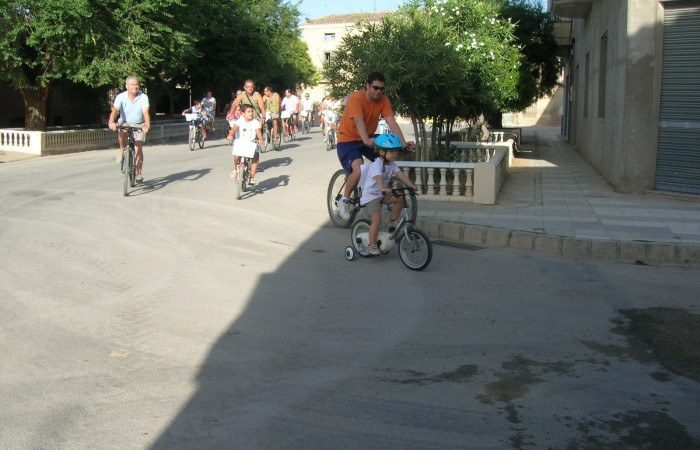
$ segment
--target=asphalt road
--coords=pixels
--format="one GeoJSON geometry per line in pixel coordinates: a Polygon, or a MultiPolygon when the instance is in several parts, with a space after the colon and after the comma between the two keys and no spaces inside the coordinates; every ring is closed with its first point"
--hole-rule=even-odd
{"type": "Polygon", "coordinates": [[[691,267],[657,267],[572,260],[503,248],[462,248],[436,243],[432,264],[422,273],[405,269],[397,254],[348,262],[342,254],[350,233],[330,225],[324,205],[328,179],[338,165],[334,152],[325,152],[317,130],[278,152],[263,153],[257,188],[240,200],[234,200],[230,152],[223,139],[192,152],[184,145],[146,146],[145,184],[123,198],[122,181],[111,150],[39,158],[0,165],[0,406],[0,446],[5,449],[242,448],[700,448],[699,380],[662,362],[632,329],[628,313],[662,306],[697,318],[700,269],[691,267]]]}

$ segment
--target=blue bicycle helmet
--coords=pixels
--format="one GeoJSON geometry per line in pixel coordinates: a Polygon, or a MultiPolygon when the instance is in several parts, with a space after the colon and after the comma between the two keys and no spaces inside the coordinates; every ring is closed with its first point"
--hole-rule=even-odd
{"type": "Polygon", "coordinates": [[[390,133],[384,133],[376,137],[374,142],[376,149],[381,149],[388,150],[397,149],[401,150],[403,147],[399,138],[399,137],[394,134],[390,133]]]}

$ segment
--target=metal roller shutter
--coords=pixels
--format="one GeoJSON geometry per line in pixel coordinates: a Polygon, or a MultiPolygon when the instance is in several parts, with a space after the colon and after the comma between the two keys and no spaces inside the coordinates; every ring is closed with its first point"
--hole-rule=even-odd
{"type": "Polygon", "coordinates": [[[700,194],[700,2],[664,2],[663,54],[659,124],[655,188],[659,190],[697,194],[700,194]]]}

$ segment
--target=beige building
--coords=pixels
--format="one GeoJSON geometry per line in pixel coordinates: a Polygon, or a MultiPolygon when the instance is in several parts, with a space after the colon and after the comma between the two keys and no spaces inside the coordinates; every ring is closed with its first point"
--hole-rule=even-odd
{"type": "MultiPolygon", "coordinates": [[[[311,60],[321,74],[324,63],[330,60],[346,35],[356,32],[356,24],[361,21],[378,22],[386,15],[390,13],[388,10],[383,12],[344,14],[336,14],[308,21],[300,26],[302,40],[306,42],[311,60]]],[[[300,97],[309,92],[315,103],[319,103],[330,90],[326,80],[322,80],[319,85],[311,87],[303,87],[299,91],[300,97]]]]}
{"type": "Polygon", "coordinates": [[[564,133],[577,150],[619,191],[641,193],[652,190],[700,194],[700,65],[700,1],[618,0],[549,0],[549,9],[558,16],[571,19],[568,40],[562,43],[567,51],[564,133]]]}

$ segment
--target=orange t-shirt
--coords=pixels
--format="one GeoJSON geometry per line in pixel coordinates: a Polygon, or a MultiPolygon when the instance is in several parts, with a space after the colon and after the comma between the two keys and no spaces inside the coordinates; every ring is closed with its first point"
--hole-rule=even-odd
{"type": "Polygon", "coordinates": [[[368,100],[364,89],[352,93],[348,97],[344,112],[339,124],[338,133],[339,131],[338,142],[350,142],[362,140],[357,131],[353,118],[357,116],[363,117],[368,135],[375,134],[378,123],[379,116],[387,117],[394,116],[389,99],[383,95],[376,101],[372,101],[368,100]]]}

